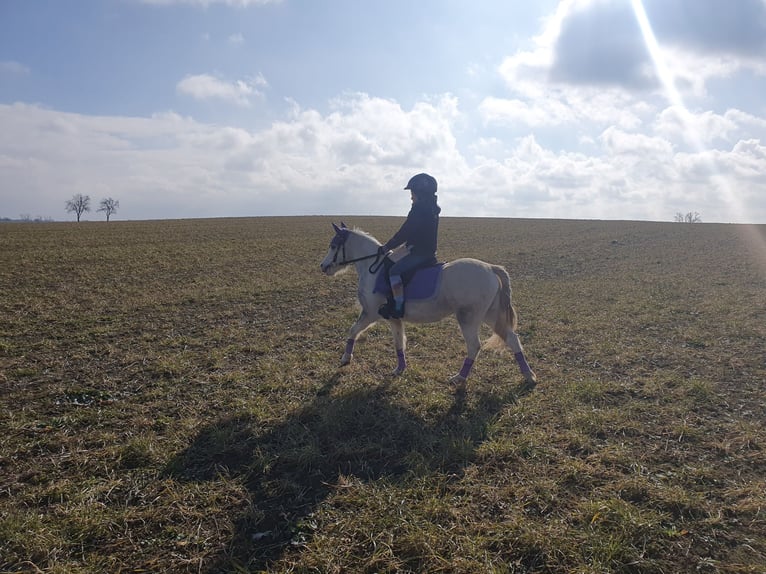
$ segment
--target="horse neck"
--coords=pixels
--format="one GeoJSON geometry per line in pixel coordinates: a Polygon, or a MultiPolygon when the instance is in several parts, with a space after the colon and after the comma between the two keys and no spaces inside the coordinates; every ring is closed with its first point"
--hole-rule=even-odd
{"type": "MultiPolygon", "coordinates": [[[[354,233],[350,236],[354,238],[352,244],[347,243],[347,258],[352,259],[374,255],[381,244],[374,238],[366,234],[354,233]]],[[[356,262],[355,266],[360,279],[370,276],[369,269],[375,259],[373,258],[356,262]]]]}
{"type": "Polygon", "coordinates": [[[375,254],[380,243],[372,237],[365,234],[358,233],[354,233],[350,236],[354,239],[351,243],[347,242],[347,258],[353,258],[364,257],[375,254]]]}

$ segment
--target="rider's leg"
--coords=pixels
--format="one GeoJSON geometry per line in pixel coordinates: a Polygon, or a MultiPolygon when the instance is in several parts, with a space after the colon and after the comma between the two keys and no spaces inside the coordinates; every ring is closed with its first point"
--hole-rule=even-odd
{"type": "Polygon", "coordinates": [[[392,275],[390,277],[390,283],[395,304],[395,310],[398,315],[401,316],[403,310],[404,300],[404,290],[402,280],[400,275],[392,275]]]}
{"type": "Polygon", "coordinates": [[[404,289],[402,279],[403,274],[422,265],[429,259],[420,255],[410,254],[402,258],[391,267],[389,274],[390,283],[395,304],[394,318],[399,318],[403,316],[404,298],[404,289]]]}

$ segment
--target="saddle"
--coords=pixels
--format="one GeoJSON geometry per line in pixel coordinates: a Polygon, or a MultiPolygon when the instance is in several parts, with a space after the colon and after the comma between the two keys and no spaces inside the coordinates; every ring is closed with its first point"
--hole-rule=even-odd
{"type": "MultiPolygon", "coordinates": [[[[442,269],[445,263],[433,259],[403,274],[402,278],[405,300],[420,300],[432,298],[437,290],[440,281],[442,269]]],[[[378,275],[373,292],[382,294],[391,300],[392,296],[390,284],[390,269],[394,263],[387,257],[383,261],[384,271],[378,275]]]]}

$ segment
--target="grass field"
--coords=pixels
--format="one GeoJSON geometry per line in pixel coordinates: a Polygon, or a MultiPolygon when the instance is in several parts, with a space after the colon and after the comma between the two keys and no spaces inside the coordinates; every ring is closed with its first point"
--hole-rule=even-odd
{"type": "MultiPolygon", "coordinates": [[[[347,330],[355,318],[356,274],[325,278],[318,268],[332,234],[329,217],[0,225],[0,571],[68,573],[133,572],[350,572],[761,573],[766,571],[766,284],[765,226],[443,218],[440,233],[440,257],[473,256],[509,268],[522,341],[540,384],[517,402],[512,391],[522,379],[510,352],[481,354],[463,396],[444,384],[461,366],[465,349],[454,320],[408,328],[410,369],[399,379],[387,375],[397,363],[386,324],[373,327],[358,344],[352,365],[338,369],[347,330]]],[[[349,217],[345,221],[386,240],[402,219],[349,217]]]]}

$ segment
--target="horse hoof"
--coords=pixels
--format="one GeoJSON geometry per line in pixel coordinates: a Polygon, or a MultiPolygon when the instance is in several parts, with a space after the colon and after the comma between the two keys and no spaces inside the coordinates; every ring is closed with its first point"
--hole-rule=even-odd
{"type": "Polygon", "coordinates": [[[466,378],[459,374],[454,376],[448,381],[451,386],[455,388],[464,388],[466,384],[466,378]]]}
{"type": "Polygon", "coordinates": [[[536,387],[537,383],[536,379],[529,379],[522,382],[519,386],[517,390],[517,394],[521,395],[529,393],[536,387]]]}
{"type": "Polygon", "coordinates": [[[404,373],[404,369],[396,368],[391,373],[394,377],[402,375],[404,373]]]}
{"type": "Polygon", "coordinates": [[[351,361],[353,357],[353,355],[344,354],[342,358],[341,359],[340,366],[344,366],[348,365],[351,361]]]}

